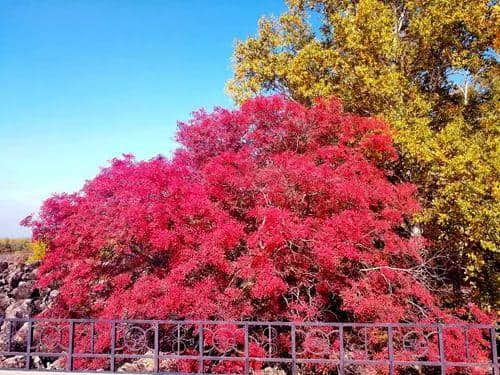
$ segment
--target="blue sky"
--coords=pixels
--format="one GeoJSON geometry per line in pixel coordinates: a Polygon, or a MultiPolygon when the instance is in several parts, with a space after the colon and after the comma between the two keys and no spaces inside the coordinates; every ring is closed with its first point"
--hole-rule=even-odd
{"type": "Polygon", "coordinates": [[[255,33],[260,15],[280,14],[284,9],[283,0],[251,1],[219,0],[215,1],[151,0],[74,0],[1,0],[0,8],[0,236],[26,236],[30,232],[17,224],[28,213],[36,212],[42,201],[53,193],[77,191],[86,180],[93,177],[110,159],[123,153],[134,153],[139,159],[147,159],[159,153],[168,156],[176,146],[174,140],[176,121],[188,119],[192,111],[202,107],[209,109],[216,105],[232,106],[231,100],[224,92],[224,84],[231,76],[231,56],[234,42],[255,33]]]}

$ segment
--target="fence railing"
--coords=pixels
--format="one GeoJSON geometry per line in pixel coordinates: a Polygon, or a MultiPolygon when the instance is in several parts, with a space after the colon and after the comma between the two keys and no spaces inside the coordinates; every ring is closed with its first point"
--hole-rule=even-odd
{"type": "Polygon", "coordinates": [[[499,331],[498,326],[471,324],[400,324],[297,322],[211,321],[52,319],[32,318],[28,319],[0,319],[0,369],[90,371],[186,374],[203,373],[232,374],[301,374],[457,374],[480,373],[500,375],[498,359],[499,331]]]}

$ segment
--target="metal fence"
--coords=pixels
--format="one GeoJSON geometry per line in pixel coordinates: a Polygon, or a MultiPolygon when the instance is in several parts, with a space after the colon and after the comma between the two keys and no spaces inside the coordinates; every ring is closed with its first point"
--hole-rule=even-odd
{"type": "Polygon", "coordinates": [[[0,368],[7,369],[123,372],[185,374],[292,374],[296,375],[317,374],[491,374],[499,375],[498,352],[498,326],[470,324],[465,325],[425,324],[382,324],[303,322],[209,321],[51,319],[34,318],[30,319],[0,319],[0,368]]]}

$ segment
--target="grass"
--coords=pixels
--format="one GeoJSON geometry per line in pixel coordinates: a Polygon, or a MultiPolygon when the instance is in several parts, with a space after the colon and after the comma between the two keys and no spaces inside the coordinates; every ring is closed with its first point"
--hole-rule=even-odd
{"type": "Polygon", "coordinates": [[[29,249],[28,244],[30,243],[30,239],[28,238],[0,238],[0,253],[5,253],[23,251],[28,251],[29,249]]]}

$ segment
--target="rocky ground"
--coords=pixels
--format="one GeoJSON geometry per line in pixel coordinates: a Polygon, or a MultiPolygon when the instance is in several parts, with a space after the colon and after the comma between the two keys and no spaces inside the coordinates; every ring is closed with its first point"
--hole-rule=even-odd
{"type": "Polygon", "coordinates": [[[38,263],[28,265],[22,262],[14,262],[0,261],[0,318],[26,318],[34,316],[45,309],[58,291],[40,291],[35,285],[38,263]]]}
{"type": "MultiPolygon", "coordinates": [[[[27,264],[24,262],[25,258],[23,254],[2,254],[0,261],[0,351],[6,350],[8,345],[9,327],[10,325],[11,346],[10,350],[15,350],[24,351],[26,346],[26,336],[28,328],[26,322],[10,323],[4,319],[27,318],[35,316],[41,312],[47,307],[57,294],[56,290],[40,291],[35,285],[38,264],[27,264]]],[[[24,366],[25,360],[23,356],[9,356],[11,357],[0,356],[0,368],[19,368],[24,366]]],[[[35,358],[33,362],[33,367],[39,366],[35,358]]]]}

